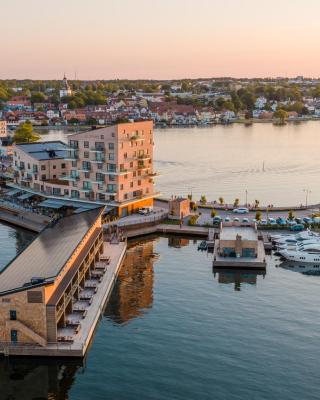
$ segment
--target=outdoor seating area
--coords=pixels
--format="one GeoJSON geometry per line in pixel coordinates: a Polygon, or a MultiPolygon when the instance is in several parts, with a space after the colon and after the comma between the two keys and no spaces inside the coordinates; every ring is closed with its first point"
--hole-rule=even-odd
{"type": "Polygon", "coordinates": [[[75,301],[72,306],[72,313],[66,315],[65,320],[66,327],[58,328],[58,342],[74,343],[75,337],[79,332],[81,328],[81,321],[86,317],[88,310],[91,305],[93,301],[94,296],[98,289],[99,284],[101,281],[103,276],[107,269],[107,266],[110,262],[110,257],[105,254],[99,258],[105,261],[99,261],[95,263],[95,267],[90,273],[90,279],[85,280],[84,286],[80,291],[78,296],[78,300],[75,301]]]}

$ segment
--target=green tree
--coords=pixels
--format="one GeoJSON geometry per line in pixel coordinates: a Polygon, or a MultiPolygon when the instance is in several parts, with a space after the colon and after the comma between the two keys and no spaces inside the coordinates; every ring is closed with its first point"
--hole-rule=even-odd
{"type": "Polygon", "coordinates": [[[256,199],[255,202],[255,208],[258,208],[260,203],[260,201],[256,199]]]}
{"type": "Polygon", "coordinates": [[[255,217],[256,220],[259,221],[261,220],[262,216],[262,215],[261,211],[257,211],[255,217]]]}
{"type": "Polygon", "coordinates": [[[278,119],[280,124],[284,124],[286,119],[287,119],[288,115],[286,111],[281,108],[275,111],[273,117],[274,115],[274,118],[278,119]]]}
{"type": "Polygon", "coordinates": [[[211,212],[211,217],[213,218],[218,215],[218,214],[217,210],[214,210],[214,208],[211,212]]]}
{"type": "Polygon", "coordinates": [[[239,205],[239,200],[240,202],[239,198],[236,198],[234,201],[234,207],[238,207],[239,205]]]}
{"type": "Polygon", "coordinates": [[[223,197],[219,197],[219,201],[220,205],[223,205],[225,202],[223,197]]]}
{"type": "Polygon", "coordinates": [[[295,216],[294,218],[294,214],[292,210],[291,209],[288,213],[288,218],[290,221],[294,220],[295,216]]]}
{"type": "Polygon", "coordinates": [[[40,136],[34,133],[33,130],[32,124],[28,121],[24,123],[20,125],[19,125],[14,134],[13,141],[15,143],[27,143],[34,142],[38,140],[39,140],[40,136]]]}
{"type": "Polygon", "coordinates": [[[203,205],[205,205],[207,202],[206,196],[204,195],[202,195],[200,199],[200,203],[203,205]]]}
{"type": "Polygon", "coordinates": [[[42,103],[46,101],[46,97],[43,93],[39,92],[36,92],[32,94],[31,99],[31,103],[42,103]]]}

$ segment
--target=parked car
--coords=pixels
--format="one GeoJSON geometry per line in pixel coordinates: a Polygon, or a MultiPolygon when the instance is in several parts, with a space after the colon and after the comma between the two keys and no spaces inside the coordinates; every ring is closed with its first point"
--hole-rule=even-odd
{"type": "Polygon", "coordinates": [[[291,231],[299,232],[304,230],[305,228],[303,224],[295,224],[297,225],[292,225],[290,228],[291,231]]]}
{"type": "Polygon", "coordinates": [[[236,217],[232,219],[234,220],[232,221],[236,222],[240,222],[239,218],[237,217],[236,217]]]}
{"type": "Polygon", "coordinates": [[[220,216],[215,216],[213,219],[213,224],[220,224],[220,223],[222,219],[220,216]]]}
{"type": "Polygon", "coordinates": [[[281,226],[287,225],[287,222],[285,218],[279,217],[278,219],[277,217],[276,223],[281,226]]]}
{"type": "Polygon", "coordinates": [[[275,219],[275,218],[270,217],[269,219],[268,217],[268,224],[271,225],[277,225],[277,223],[275,219]]]}
{"type": "Polygon", "coordinates": [[[248,208],[242,207],[234,209],[233,208],[233,213],[241,214],[245,214],[249,213],[249,212],[248,208]]]}
{"type": "Polygon", "coordinates": [[[268,223],[266,219],[261,219],[259,223],[259,224],[263,225],[267,225],[268,223]]]}
{"type": "Polygon", "coordinates": [[[225,217],[224,221],[226,222],[230,222],[231,221],[229,217],[225,217]]]}
{"type": "Polygon", "coordinates": [[[303,219],[299,217],[298,217],[296,219],[295,217],[295,221],[298,223],[296,224],[302,224],[303,223],[303,219]]]}
{"type": "Polygon", "coordinates": [[[287,219],[286,221],[288,225],[293,226],[291,225],[295,225],[298,223],[294,220],[287,219]]]}
{"type": "Polygon", "coordinates": [[[148,215],[152,213],[153,211],[152,207],[142,207],[144,208],[140,208],[138,211],[139,214],[142,215],[148,215]]]}
{"type": "Polygon", "coordinates": [[[304,217],[303,220],[306,224],[312,224],[313,223],[313,219],[309,217],[304,217]]]}
{"type": "Polygon", "coordinates": [[[244,223],[249,223],[249,219],[247,218],[243,218],[242,221],[244,223]]]}

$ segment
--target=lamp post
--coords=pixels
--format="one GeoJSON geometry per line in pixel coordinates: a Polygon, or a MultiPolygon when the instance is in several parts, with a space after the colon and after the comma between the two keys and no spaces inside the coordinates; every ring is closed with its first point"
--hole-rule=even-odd
{"type": "Polygon", "coordinates": [[[247,207],[248,203],[248,192],[247,188],[245,192],[246,194],[246,202],[245,204],[247,207]]]}
{"type": "Polygon", "coordinates": [[[306,206],[307,208],[308,206],[308,197],[310,193],[311,195],[311,190],[307,189],[303,189],[303,192],[307,193],[306,194],[306,204],[305,202],[306,206]]]}

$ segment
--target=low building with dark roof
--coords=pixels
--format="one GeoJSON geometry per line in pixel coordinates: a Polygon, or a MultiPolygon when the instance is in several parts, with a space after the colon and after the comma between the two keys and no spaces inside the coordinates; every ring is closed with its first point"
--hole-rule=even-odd
{"type": "Polygon", "coordinates": [[[6,266],[0,274],[0,350],[12,345],[16,346],[15,353],[24,354],[26,348],[44,348],[51,343],[66,342],[72,342],[72,333],[80,329],[80,320],[84,317],[86,298],[90,304],[90,298],[98,281],[102,275],[101,271],[96,270],[96,266],[103,251],[103,238],[101,217],[105,207],[99,207],[61,219],[52,226],[47,227],[32,241],[30,245],[6,266]],[[82,307],[81,300],[85,300],[82,307]]]}

